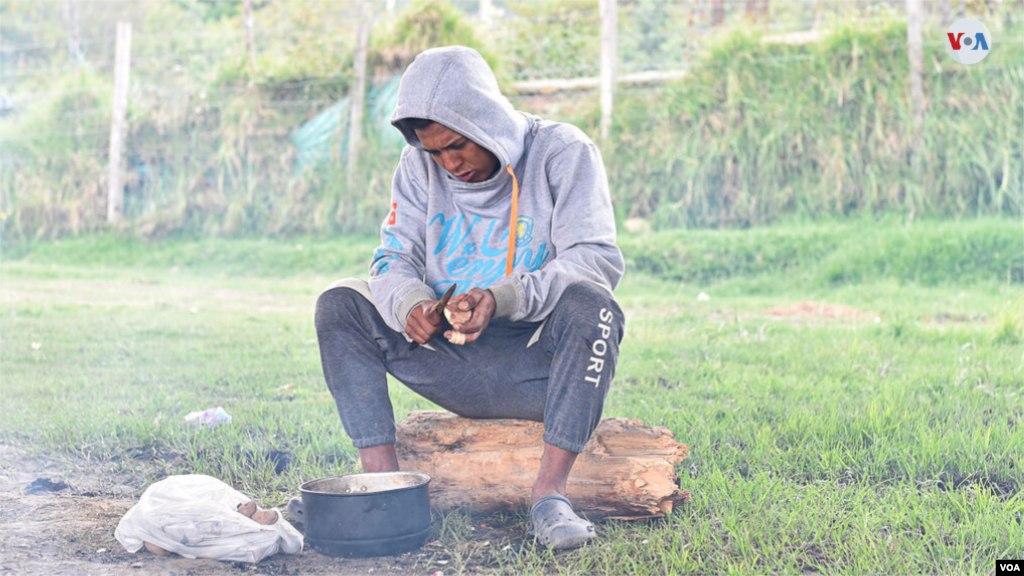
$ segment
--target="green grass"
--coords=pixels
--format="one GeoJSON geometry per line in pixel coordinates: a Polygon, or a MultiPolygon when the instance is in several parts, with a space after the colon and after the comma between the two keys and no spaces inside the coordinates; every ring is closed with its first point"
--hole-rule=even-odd
{"type": "Polygon", "coordinates": [[[622,238],[620,244],[635,270],[649,272],[657,276],[685,281],[705,281],[761,273],[781,273],[798,276],[804,285],[829,286],[886,279],[930,285],[952,282],[1001,281],[1024,283],[1024,229],[1019,220],[988,218],[964,221],[919,221],[907,226],[887,217],[878,222],[869,218],[791,226],[768,227],[745,230],[703,231],[675,230],[622,238]]]}
{"type": "MultiPolygon", "coordinates": [[[[1019,277],[998,272],[1015,266],[1024,243],[1021,223],[996,220],[965,224],[916,222],[911,230],[889,224],[834,229],[811,225],[738,232],[674,233],[621,239],[632,269],[616,293],[627,314],[626,338],[605,413],[669,427],[692,451],[677,470],[694,500],[671,517],[653,522],[602,522],[600,542],[584,551],[553,555],[520,538],[522,515],[475,520],[458,511],[435,518],[443,553],[424,556],[420,572],[587,573],[992,573],[995,559],[1024,556],[1024,367],[1021,346],[1024,304],[1019,277]],[[765,269],[737,264],[713,274],[681,276],[635,269],[640,258],[712,247],[739,263],[758,247],[778,254],[765,269]],[[1021,243],[1002,261],[958,269],[947,264],[962,261],[949,238],[1008,238],[1014,230],[1021,243]],[[837,319],[772,317],[763,311],[805,300],[851,306],[871,314],[837,319]],[[501,541],[484,546],[473,527],[482,522],[514,528],[501,541]],[[856,273],[830,275],[839,264],[856,273]],[[880,260],[906,264],[879,267],[880,260]]],[[[0,275],[2,369],[0,440],[88,466],[136,474],[149,481],[169,473],[206,473],[222,478],[270,505],[283,503],[303,480],[355,471],[355,451],[343,431],[321,375],[311,312],[319,290],[336,277],[363,273],[374,243],[371,239],[178,241],[155,245],[106,235],[7,248],[0,275]],[[235,418],[230,426],[198,431],[183,426],[185,413],[219,405],[235,418]],[[269,454],[273,449],[293,453],[296,463],[278,476],[269,454]],[[163,465],[167,453],[182,454],[185,464],[163,465]]],[[[396,415],[433,406],[392,382],[396,415]]]]}

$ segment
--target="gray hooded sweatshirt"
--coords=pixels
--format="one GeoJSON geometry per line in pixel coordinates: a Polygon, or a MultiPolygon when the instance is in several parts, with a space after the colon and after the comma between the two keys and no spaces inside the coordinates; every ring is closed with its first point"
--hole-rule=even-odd
{"type": "Polygon", "coordinates": [[[382,245],[375,251],[370,268],[370,290],[379,313],[391,328],[403,333],[408,313],[423,300],[437,300],[454,281],[457,295],[476,287],[492,290],[496,304],[495,318],[534,322],[546,319],[569,284],[591,281],[613,291],[624,273],[624,258],[615,243],[616,231],[605,169],[598,149],[584,132],[571,124],[547,121],[515,109],[501,93],[488,63],[473,49],[455,46],[427,50],[418,55],[401,78],[397,107],[390,120],[407,141],[393,179],[391,209],[381,228],[382,245]],[[424,151],[416,134],[403,120],[420,117],[438,122],[492,152],[501,167],[486,182],[465,182],[443,168],[424,151]],[[519,187],[512,274],[506,274],[514,179],[519,187]]]}

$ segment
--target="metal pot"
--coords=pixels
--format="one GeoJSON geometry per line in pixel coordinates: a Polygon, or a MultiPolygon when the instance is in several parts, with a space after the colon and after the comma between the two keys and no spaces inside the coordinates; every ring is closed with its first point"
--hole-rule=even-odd
{"type": "Polygon", "coordinates": [[[420,547],[427,539],[430,527],[429,476],[419,472],[383,472],[354,474],[310,481],[300,486],[301,505],[292,511],[304,522],[306,540],[314,550],[326,555],[340,557],[397,555],[420,547]]]}

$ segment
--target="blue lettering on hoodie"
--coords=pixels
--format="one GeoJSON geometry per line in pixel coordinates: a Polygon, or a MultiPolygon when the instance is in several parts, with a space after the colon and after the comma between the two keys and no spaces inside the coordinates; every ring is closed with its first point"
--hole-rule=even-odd
{"type": "Polygon", "coordinates": [[[465,216],[460,215],[456,218],[446,219],[444,213],[438,213],[429,221],[428,225],[433,225],[435,221],[439,220],[443,228],[437,245],[434,249],[433,254],[438,254],[443,250],[447,249],[446,256],[452,256],[469,236],[474,226],[483,219],[479,216],[475,216],[469,224],[465,231],[461,233],[462,223],[466,220],[465,216]]]}
{"type": "MultiPolygon", "coordinates": [[[[508,230],[501,234],[497,241],[493,240],[495,229],[499,224],[496,219],[486,219],[487,230],[480,245],[467,241],[474,227],[484,225],[485,219],[477,215],[471,219],[462,215],[449,217],[439,212],[429,220],[428,225],[433,226],[437,224],[442,227],[437,243],[433,248],[434,255],[443,253],[444,268],[449,278],[435,282],[431,286],[440,297],[453,282],[458,284],[455,294],[464,293],[475,287],[485,289],[504,276],[507,259],[507,248],[508,230]]],[[[550,256],[546,243],[541,243],[536,252],[530,247],[517,248],[513,263],[514,268],[524,266],[527,271],[537,271],[550,256]]],[[[517,246],[521,245],[517,237],[517,246]]]]}

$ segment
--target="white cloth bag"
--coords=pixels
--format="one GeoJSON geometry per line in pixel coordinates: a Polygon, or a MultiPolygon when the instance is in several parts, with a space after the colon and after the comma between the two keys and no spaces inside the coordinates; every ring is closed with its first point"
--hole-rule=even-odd
{"type": "Polygon", "coordinates": [[[145,490],[138,503],[127,512],[117,526],[114,536],[128,552],[135,553],[147,542],[187,558],[198,558],[256,563],[280,551],[289,554],[301,553],[304,537],[279,514],[276,524],[263,525],[236,511],[239,505],[248,502],[250,498],[218,479],[204,475],[181,475],[173,476],[153,484],[145,490]]]}

